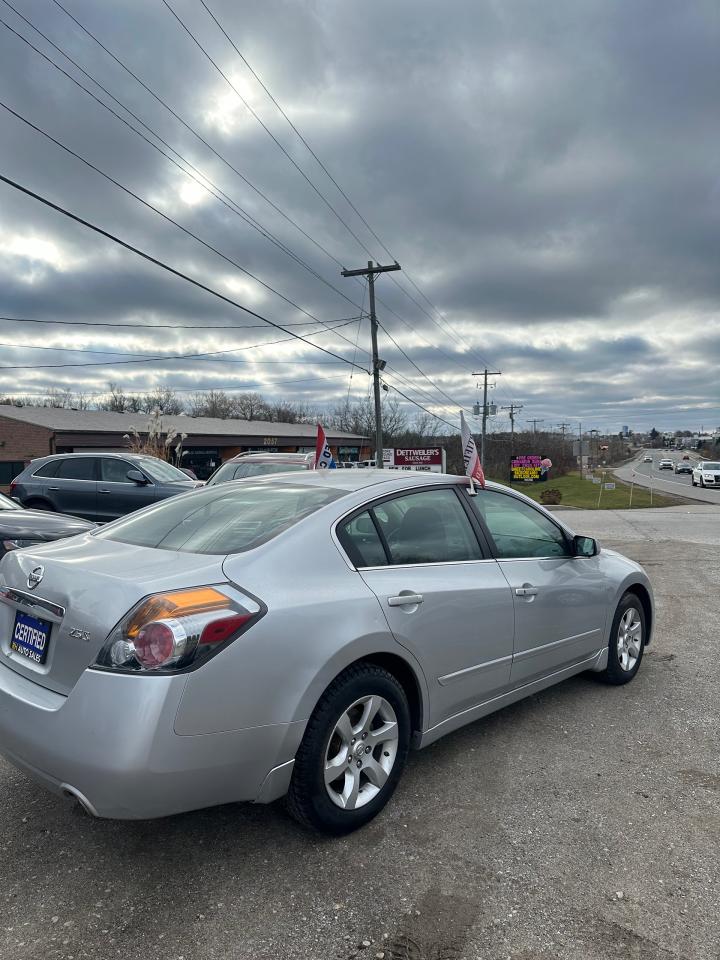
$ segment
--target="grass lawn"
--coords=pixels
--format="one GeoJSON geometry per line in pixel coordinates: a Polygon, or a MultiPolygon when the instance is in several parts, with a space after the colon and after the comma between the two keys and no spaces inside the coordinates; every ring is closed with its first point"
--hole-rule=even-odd
{"type": "MultiPolygon", "coordinates": [[[[559,489],[562,494],[561,505],[597,510],[601,484],[595,484],[589,479],[581,478],[578,473],[572,473],[562,477],[550,478],[545,483],[530,483],[516,482],[509,485],[540,503],[540,494],[547,489],[559,489]]],[[[618,480],[608,471],[605,477],[605,482],[613,482],[617,485],[614,490],[603,489],[599,505],[599,509],[619,509],[673,506],[686,502],[682,499],[653,491],[652,502],[649,489],[635,485],[632,494],[632,505],[630,501],[631,486],[618,480]]],[[[498,480],[507,484],[507,480],[498,480]]]]}

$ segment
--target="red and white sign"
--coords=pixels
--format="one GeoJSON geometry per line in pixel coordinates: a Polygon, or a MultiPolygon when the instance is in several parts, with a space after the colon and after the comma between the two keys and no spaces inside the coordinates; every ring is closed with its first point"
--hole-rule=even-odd
{"type": "Polygon", "coordinates": [[[390,469],[410,470],[443,473],[445,469],[446,457],[444,448],[386,448],[383,452],[383,461],[385,466],[390,469]]]}

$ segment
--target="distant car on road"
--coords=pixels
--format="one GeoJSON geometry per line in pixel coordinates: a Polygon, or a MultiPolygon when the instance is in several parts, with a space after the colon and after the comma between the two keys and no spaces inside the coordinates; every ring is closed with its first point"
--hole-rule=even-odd
{"type": "Polygon", "coordinates": [[[211,486],[229,481],[272,474],[308,470],[314,469],[315,454],[285,453],[244,453],[236,456],[227,461],[217,468],[207,481],[206,485],[211,486]]]}
{"type": "Polygon", "coordinates": [[[668,458],[664,458],[660,460],[658,468],[660,470],[667,469],[674,470],[674,461],[668,458]]]}
{"type": "Polygon", "coordinates": [[[690,460],[690,456],[688,454],[684,454],[682,458],[684,461],[688,461],[690,460]]]}
{"type": "Polygon", "coordinates": [[[712,461],[702,461],[692,470],[692,485],[704,488],[720,488],[720,462],[712,461]]]}
{"type": "Polygon", "coordinates": [[[683,460],[676,463],[674,470],[675,474],[692,474],[693,470],[692,465],[688,462],[683,460]]]}
{"type": "Polygon", "coordinates": [[[96,524],[76,517],[28,509],[0,493],[0,558],[9,552],[27,547],[34,547],[52,541],[84,533],[96,528],[96,524]]]}
{"type": "Polygon", "coordinates": [[[104,453],[100,454],[67,454],[50,456],[34,460],[12,482],[9,492],[25,506],[36,509],[70,514],[101,522],[109,521],[171,496],[190,491],[202,485],[169,463],[149,455],[104,453]]]}
{"type": "Polygon", "coordinates": [[[643,462],[647,463],[651,463],[653,462],[653,458],[651,455],[647,455],[643,457],[643,462]]]}

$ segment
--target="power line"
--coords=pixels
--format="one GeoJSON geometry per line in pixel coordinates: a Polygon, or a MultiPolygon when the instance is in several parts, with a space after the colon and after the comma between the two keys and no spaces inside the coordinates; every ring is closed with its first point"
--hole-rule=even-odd
{"type": "Polygon", "coordinates": [[[365,368],[319,345],[314,344],[298,334],[294,334],[281,325],[269,319],[184,273],[145,252],[98,226],[86,220],[4,175],[0,174],[1,181],[70,219],[107,238],[156,266],[248,314],[283,332],[288,333],[294,338],[336,359],[369,373],[365,368]]]}
{"type": "MultiPolygon", "coordinates": [[[[155,355],[107,350],[98,350],[87,348],[60,347],[29,344],[19,344],[11,342],[0,342],[0,346],[4,346],[20,349],[30,349],[59,352],[66,352],[131,358],[82,363],[41,364],[0,366],[0,370],[51,369],[62,367],[112,366],[126,364],[156,362],[181,359],[211,359],[215,362],[271,364],[272,363],[298,363],[297,359],[248,359],[226,358],[225,354],[293,341],[294,336],[284,338],[215,351],[164,355],[155,355]]],[[[328,361],[313,361],[314,364],[338,364],[337,359],[328,361]]],[[[304,335],[312,336],[327,332],[323,330],[304,335]]]]}
{"type": "Polygon", "coordinates": [[[303,135],[293,122],[240,50],[204,0],[199,1],[226,38],[242,61],[258,82],[267,95],[285,119],[320,167],[384,251],[394,262],[395,258],[390,252],[383,242],[317,154],[303,135]]]}
{"type": "Polygon", "coordinates": [[[317,323],[324,323],[307,310],[262,280],[246,268],[211,244],[200,237],[108,174],[78,153],[67,146],[17,112],[0,100],[0,106],[23,123],[81,162],[108,181],[165,220],[233,266],[290,305],[294,307],[317,323]]]}
{"type": "MultiPolygon", "coordinates": [[[[140,330],[145,334],[156,329],[189,330],[231,330],[238,331],[266,328],[266,324],[251,324],[239,326],[235,324],[225,325],[211,324],[143,324],[111,321],[107,322],[74,320],[44,319],[21,317],[0,316],[0,321],[54,325],[86,326],[100,328],[126,328],[140,330]]],[[[362,319],[362,316],[339,318],[336,322],[338,326],[343,326],[348,323],[362,319]]],[[[307,327],[311,322],[289,322],[282,325],[287,328],[298,326],[307,327]]],[[[326,321],[317,321],[318,325],[323,325],[326,321]]]]}
{"type": "MultiPolygon", "coordinates": [[[[207,176],[173,147],[63,50],[21,13],[7,0],[2,0],[10,9],[77,69],[148,131],[154,137],[199,176],[195,175],[181,165],[69,73],[0,17],[0,23],[18,39],[22,41],[41,57],[147,144],[224,205],[229,210],[316,278],[354,306],[359,307],[346,294],[320,274],[207,176]],[[210,184],[211,190],[204,181],[210,184]]],[[[219,158],[225,161],[228,166],[304,235],[334,261],[331,255],[297,224],[220,155],[215,151],[219,158]]],[[[206,143],[200,135],[193,131],[201,142],[206,143]]]]}
{"type": "MultiPolygon", "coordinates": [[[[185,32],[240,100],[248,111],[261,126],[292,165],[296,169],[311,188],[368,255],[373,256],[371,252],[329,201],[263,121],[226,74],[211,56],[170,4],[168,0],[161,0],[185,32]]],[[[57,4],[58,0],[54,0],[57,4]]]]}
{"type": "MultiPolygon", "coordinates": [[[[268,88],[204,0],[200,0],[201,4],[237,54],[311,155],[378,243],[393,261],[397,260],[382,240],[347,194],[268,88]]],[[[444,322],[442,327],[427,311],[404,287],[398,278],[390,277],[391,281],[442,331],[451,335],[459,343],[464,345],[441,312],[423,292],[412,278],[408,276],[409,282],[444,322]]],[[[234,86],[230,84],[247,108],[296,167],[298,166],[234,86]]],[[[217,68],[212,60],[176,14],[176,18],[183,26],[188,34],[217,68]]],[[[174,13],[167,0],[161,1],[174,13]]],[[[361,244],[367,253],[372,257],[371,251],[361,244]]],[[[358,239],[351,230],[354,239],[358,239]]],[[[345,221],[339,218],[346,227],[345,221]]],[[[482,362],[488,364],[483,357],[482,362]]]]}
{"type": "Polygon", "coordinates": [[[459,403],[437,385],[411,358],[382,324],[378,323],[380,328],[410,364],[444,397],[455,407],[464,407],[459,403]]]}
{"type": "Polygon", "coordinates": [[[71,21],[91,39],[116,63],[159,103],[186,129],[192,134],[223,163],[288,222],[336,264],[342,268],[343,263],[306,231],[262,191],[206,140],[202,136],[194,127],[181,116],[161,97],[71,13],[65,8],[59,0],[51,0],[55,5],[64,12],[71,21]]]}

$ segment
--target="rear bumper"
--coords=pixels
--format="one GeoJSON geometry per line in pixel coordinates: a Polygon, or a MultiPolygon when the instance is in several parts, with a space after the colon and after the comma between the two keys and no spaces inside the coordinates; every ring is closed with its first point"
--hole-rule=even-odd
{"type": "Polygon", "coordinates": [[[174,733],[174,721],[185,684],[185,677],[137,677],[85,671],[68,698],[47,690],[0,664],[0,754],[46,787],[59,794],[76,795],[90,812],[102,817],[125,819],[154,818],[224,803],[242,801],[270,802],[285,793],[292,770],[292,761],[303,734],[305,722],[274,724],[215,734],[182,737],[174,733]]]}

